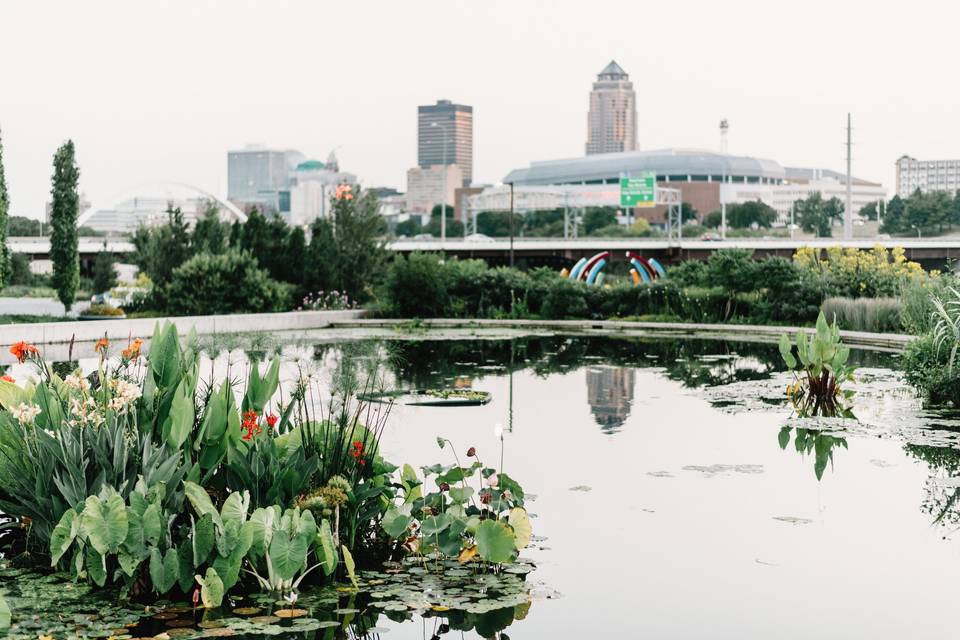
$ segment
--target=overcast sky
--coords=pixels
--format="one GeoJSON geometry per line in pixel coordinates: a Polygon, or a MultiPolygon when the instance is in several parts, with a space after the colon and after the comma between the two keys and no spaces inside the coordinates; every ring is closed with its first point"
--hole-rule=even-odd
{"type": "Polygon", "coordinates": [[[58,144],[71,137],[77,145],[82,189],[97,207],[109,206],[151,180],[186,182],[225,195],[227,150],[252,143],[295,149],[322,160],[335,146],[343,169],[357,173],[365,185],[405,187],[405,170],[416,163],[416,106],[444,98],[475,106],[475,181],[499,182],[510,169],[538,160],[583,155],[589,89],[599,70],[614,58],[632,76],[638,95],[639,142],[642,149],[673,147],[719,148],[718,120],[730,120],[729,151],[774,159],[783,164],[843,169],[845,113],[854,117],[854,175],[884,182],[892,194],[895,159],[904,153],[927,159],[960,157],[960,83],[955,75],[960,57],[960,4],[943,1],[752,1],[498,0],[204,1],[88,1],[0,0],[0,125],[13,214],[38,217],[48,196],[52,156],[58,144]]]}

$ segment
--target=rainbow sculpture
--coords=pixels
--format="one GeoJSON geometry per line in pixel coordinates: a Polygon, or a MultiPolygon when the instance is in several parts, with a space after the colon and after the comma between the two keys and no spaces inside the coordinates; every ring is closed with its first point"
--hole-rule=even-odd
{"type": "Polygon", "coordinates": [[[565,269],[561,271],[561,275],[572,280],[581,280],[590,285],[602,285],[603,281],[603,275],[601,272],[609,261],[611,254],[608,250],[596,254],[590,258],[581,258],[573,267],[569,272],[565,269]]]}
{"type": "Polygon", "coordinates": [[[627,251],[626,254],[633,268],[629,271],[634,284],[638,284],[642,282],[650,282],[659,277],[665,277],[666,273],[665,270],[655,258],[646,258],[634,252],[627,251]]]}

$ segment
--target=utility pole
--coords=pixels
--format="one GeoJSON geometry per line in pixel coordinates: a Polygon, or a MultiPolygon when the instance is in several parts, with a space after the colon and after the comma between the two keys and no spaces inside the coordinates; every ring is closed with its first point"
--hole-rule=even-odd
{"type": "Polygon", "coordinates": [[[726,182],[727,148],[727,134],[729,127],[728,120],[725,118],[720,121],[721,143],[722,181],[719,191],[719,196],[721,207],[721,239],[726,239],[726,232],[727,228],[726,219],[726,206],[724,194],[724,190],[726,182]]]}
{"type": "Polygon", "coordinates": [[[844,239],[848,240],[852,239],[853,232],[852,209],[852,196],[851,157],[851,115],[848,111],[847,127],[846,146],[847,153],[846,158],[846,198],[844,222],[844,239]]]}
{"type": "Polygon", "coordinates": [[[510,189],[510,201],[509,226],[510,232],[509,255],[509,266],[514,268],[514,182],[509,183],[510,189]]]}

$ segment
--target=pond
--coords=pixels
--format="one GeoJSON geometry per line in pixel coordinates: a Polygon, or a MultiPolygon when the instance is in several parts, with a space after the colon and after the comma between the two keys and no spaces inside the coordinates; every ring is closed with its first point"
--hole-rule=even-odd
{"type": "MultiPolygon", "coordinates": [[[[960,519],[960,422],[951,413],[927,411],[896,372],[895,355],[858,351],[851,357],[859,366],[854,420],[793,420],[783,392],[788,380],[775,346],[717,341],[545,336],[479,340],[433,340],[415,338],[315,344],[301,337],[299,348],[313,353],[328,376],[332,360],[374,358],[384,361],[392,384],[406,388],[461,387],[490,393],[490,402],[476,406],[395,406],[381,441],[381,453],[390,460],[428,466],[451,454],[437,447],[436,436],[449,438],[461,454],[473,446],[486,464],[498,463],[527,490],[535,543],[526,555],[537,567],[524,581],[533,603],[472,615],[446,610],[391,616],[335,592],[303,595],[302,602],[329,608],[327,617],[316,613],[301,628],[310,637],[334,637],[345,614],[365,619],[351,634],[420,639],[461,634],[531,638],[618,636],[668,638],[943,637],[946,617],[960,592],[951,579],[960,562],[960,545],[951,537],[960,519]]],[[[3,585],[16,612],[21,585],[43,598],[44,588],[8,572],[3,585]]],[[[290,620],[266,628],[229,625],[238,633],[286,633],[296,628],[290,620]]],[[[185,628],[164,626],[136,627],[139,634],[185,628]]],[[[223,636],[224,627],[213,625],[195,632],[223,636]]],[[[428,579],[417,588],[442,590],[444,585],[428,579]]],[[[131,614],[115,614],[119,628],[131,614]]]]}

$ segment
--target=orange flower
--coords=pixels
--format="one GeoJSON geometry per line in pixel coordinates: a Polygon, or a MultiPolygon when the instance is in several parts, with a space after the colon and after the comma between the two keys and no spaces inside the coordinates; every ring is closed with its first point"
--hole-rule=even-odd
{"type": "Polygon", "coordinates": [[[335,193],[335,198],[339,200],[352,200],[353,198],[352,189],[350,185],[346,184],[342,184],[337,186],[335,193]]]}
{"type": "Polygon", "coordinates": [[[100,353],[105,352],[109,345],[109,340],[105,337],[99,339],[96,343],[94,348],[96,353],[100,353]]]}
{"type": "Polygon", "coordinates": [[[0,380],[11,383],[15,383],[15,379],[12,377],[8,375],[3,375],[0,379],[0,380]]]}
{"type": "Polygon", "coordinates": [[[32,355],[37,355],[39,352],[36,346],[27,343],[22,341],[11,346],[10,353],[21,363],[25,362],[28,357],[32,355]]]}
{"type": "Polygon", "coordinates": [[[140,339],[134,339],[130,345],[126,348],[122,350],[121,355],[126,359],[130,360],[134,359],[140,355],[141,345],[142,347],[143,341],[140,339]]]}

